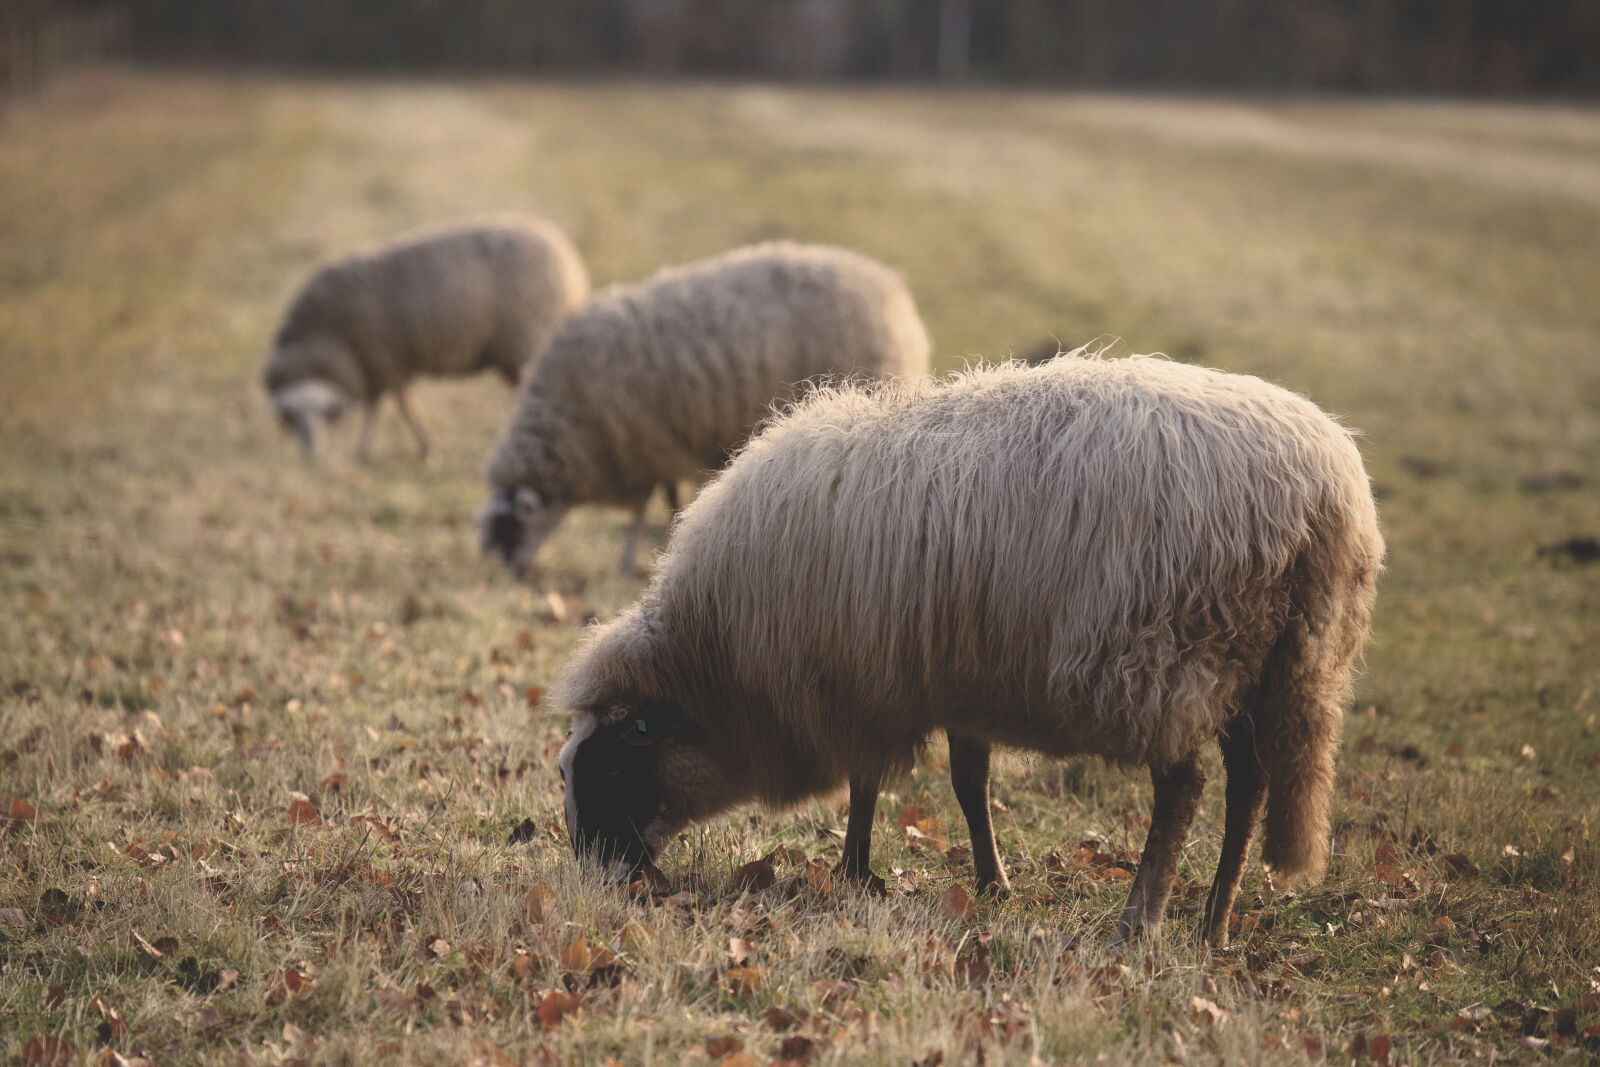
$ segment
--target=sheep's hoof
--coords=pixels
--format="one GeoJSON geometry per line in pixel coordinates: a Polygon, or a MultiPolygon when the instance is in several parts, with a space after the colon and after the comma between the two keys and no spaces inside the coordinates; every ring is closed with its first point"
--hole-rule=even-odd
{"type": "Polygon", "coordinates": [[[990,881],[979,879],[976,886],[976,896],[995,902],[999,902],[1009,899],[1011,895],[1011,888],[1005,879],[990,881]]]}
{"type": "Polygon", "coordinates": [[[850,868],[840,864],[834,868],[833,874],[840,880],[854,883],[871,895],[882,897],[887,895],[887,886],[886,881],[874,873],[869,869],[861,870],[850,868]]]}

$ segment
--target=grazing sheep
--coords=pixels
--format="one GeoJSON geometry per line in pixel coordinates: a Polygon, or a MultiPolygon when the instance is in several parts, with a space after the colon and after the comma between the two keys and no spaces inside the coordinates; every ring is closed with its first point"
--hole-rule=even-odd
{"type": "Polygon", "coordinates": [[[541,350],[564,317],[587,297],[589,285],[585,267],[569,240],[552,224],[533,217],[506,217],[479,224],[426,234],[321,266],[294,296],[281,322],[263,376],[280,421],[295,433],[310,456],[324,427],[357,401],[366,408],[357,454],[362,463],[368,459],[373,418],[383,394],[392,393],[425,458],[429,444],[409,405],[406,388],[419,375],[463,376],[491,367],[515,385],[526,362],[541,350]]]}
{"type": "Polygon", "coordinates": [[[610,288],[568,319],[521,390],[517,410],[493,453],[488,473],[493,496],[478,512],[484,552],[498,552],[513,571],[521,571],[572,506],[584,503],[616,504],[635,512],[620,569],[630,575],[651,488],[716,470],[777,402],[792,398],[798,383],[825,377],[927,374],[928,337],[900,275],[874,260],[844,249],[780,242],[758,245],[659,273],[640,284],[610,288]]]}
{"type": "Polygon", "coordinates": [[[1006,745],[1056,756],[1088,753],[1151,770],[1156,796],[1145,851],[1119,924],[1119,939],[1159,928],[1177,860],[1202,789],[1201,748],[1218,740],[1228,777],[1223,852],[1199,932],[1220,947],[1257,815],[1266,799],[1264,862],[1282,876],[1318,876],[1325,863],[1342,700],[1366,633],[1383,550],[1368,480],[1350,435],[1306,399],[1257,379],[1148,358],[1066,358],[1033,368],[1018,362],[965,373],[948,382],[820,390],[771,423],[683,513],[653,581],[639,603],[591,634],[563,670],[556,698],[575,715],[562,758],[569,835],[579,853],[598,852],[621,873],[648,862],[683,826],[749,800],[784,806],[850,782],[850,813],[841,870],[867,881],[872,817],[880,782],[907,767],[932,731],[947,732],[954,790],[970,826],[979,889],[1008,889],[989,818],[989,746],[1006,745]]]}

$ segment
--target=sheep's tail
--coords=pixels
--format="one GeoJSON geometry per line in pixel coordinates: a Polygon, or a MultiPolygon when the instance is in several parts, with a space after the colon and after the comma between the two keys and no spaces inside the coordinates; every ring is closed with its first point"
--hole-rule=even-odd
{"type": "Polygon", "coordinates": [[[1334,524],[1344,529],[1322,530],[1293,567],[1291,608],[1286,625],[1265,664],[1255,710],[1257,747],[1267,791],[1262,860],[1275,875],[1289,881],[1321,878],[1329,852],[1330,813],[1345,698],[1349,691],[1353,667],[1369,629],[1374,589],[1384,550],[1373,521],[1334,524]]]}

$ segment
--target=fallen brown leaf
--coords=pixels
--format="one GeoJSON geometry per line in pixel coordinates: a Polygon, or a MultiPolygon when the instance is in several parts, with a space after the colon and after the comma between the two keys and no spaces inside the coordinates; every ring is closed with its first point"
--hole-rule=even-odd
{"type": "Polygon", "coordinates": [[[610,950],[602,946],[595,945],[581,937],[561,949],[560,960],[565,969],[576,972],[585,972],[611,966],[616,963],[616,957],[610,950]]]}
{"type": "Polygon", "coordinates": [[[792,1035],[784,1039],[780,1044],[780,1056],[787,1061],[804,1063],[809,1060],[816,1044],[812,1039],[798,1035],[792,1035]]]}
{"type": "Polygon", "coordinates": [[[722,977],[723,981],[731,985],[735,993],[754,993],[760,990],[764,973],[763,968],[752,966],[730,968],[723,972],[722,977]]]}
{"type": "Polygon", "coordinates": [[[0,810],[7,811],[10,822],[14,824],[34,821],[37,814],[36,808],[22,795],[7,794],[0,798],[0,810]]]}
{"type": "Polygon", "coordinates": [[[743,1043],[738,1037],[728,1034],[706,1037],[704,1044],[706,1054],[714,1060],[719,1060],[739,1051],[743,1048],[743,1043]]]}
{"type": "Polygon", "coordinates": [[[1211,1000],[1198,996],[1192,996],[1190,1000],[1189,1011],[1191,1021],[1208,1029],[1220,1028],[1229,1020],[1229,1013],[1211,1000]]]}
{"type": "Polygon", "coordinates": [[[308,801],[296,799],[290,804],[287,815],[290,825],[295,826],[307,825],[312,826],[321,825],[322,821],[318,809],[308,801]]]}
{"type": "Polygon", "coordinates": [[[526,894],[525,903],[527,916],[530,921],[543,924],[556,917],[557,896],[546,884],[538,883],[531,887],[526,894]]]}
{"type": "Polygon", "coordinates": [[[735,884],[739,889],[749,891],[760,891],[771,887],[776,882],[776,873],[772,863],[766,859],[759,859],[740,866],[735,872],[735,884]]]}
{"type": "Polygon", "coordinates": [[[738,937],[729,938],[729,953],[731,965],[737,966],[749,963],[756,957],[756,947],[746,939],[738,937]]]}
{"type": "Polygon", "coordinates": [[[834,889],[834,880],[831,867],[825,860],[818,858],[807,863],[805,870],[805,876],[808,882],[823,895],[831,895],[834,889]]]}
{"type": "Polygon", "coordinates": [[[21,1061],[25,1067],[65,1067],[75,1059],[77,1052],[75,1047],[70,1041],[51,1035],[42,1035],[30,1039],[23,1047],[21,1061]]]}
{"type": "Polygon", "coordinates": [[[941,912],[948,917],[960,921],[971,920],[975,914],[975,908],[970,895],[962,884],[956,883],[947,888],[940,896],[939,905],[941,912]]]}
{"type": "Polygon", "coordinates": [[[782,1034],[800,1024],[801,1018],[796,1013],[786,1007],[775,1005],[771,1005],[763,1012],[762,1019],[763,1023],[767,1028],[782,1034]]]}
{"type": "Polygon", "coordinates": [[[547,990],[540,993],[536,1014],[543,1029],[552,1029],[559,1025],[563,1018],[581,1009],[581,999],[562,990],[547,990]]]}
{"type": "Polygon", "coordinates": [[[162,959],[166,953],[143,937],[137,930],[130,930],[130,936],[134,946],[152,959],[162,959]]]}

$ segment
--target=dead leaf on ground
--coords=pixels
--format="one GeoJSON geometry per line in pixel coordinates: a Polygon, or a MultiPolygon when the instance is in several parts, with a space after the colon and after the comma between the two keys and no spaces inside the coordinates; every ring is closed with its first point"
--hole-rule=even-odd
{"type": "Polygon", "coordinates": [[[10,825],[18,825],[22,823],[35,821],[37,813],[36,809],[24,796],[13,794],[7,794],[0,798],[0,811],[7,812],[10,825]]]}
{"type": "Polygon", "coordinates": [[[719,1060],[738,1052],[743,1048],[743,1042],[737,1037],[730,1034],[708,1036],[704,1042],[705,1053],[714,1060],[719,1060]]]}
{"type": "Polygon", "coordinates": [[[780,1056],[786,1061],[798,1063],[804,1063],[809,1060],[815,1047],[815,1043],[812,1039],[799,1035],[792,1035],[784,1039],[780,1044],[780,1056]]]}
{"type": "Polygon", "coordinates": [[[586,938],[581,937],[561,949],[560,961],[567,970],[578,972],[586,972],[613,966],[616,962],[616,957],[609,949],[592,943],[586,938]]]}
{"type": "Polygon", "coordinates": [[[835,978],[823,978],[814,983],[813,991],[825,1008],[835,1008],[852,1000],[856,994],[856,987],[847,981],[835,978]]]}
{"type": "Polygon", "coordinates": [[[323,823],[319,812],[315,805],[306,800],[296,799],[289,805],[287,816],[289,824],[293,826],[317,826],[323,823]]]}
{"type": "Polygon", "coordinates": [[[776,882],[776,873],[772,863],[766,859],[759,859],[740,866],[735,872],[735,884],[739,889],[747,891],[760,891],[770,888],[776,882]]]}
{"type": "Polygon", "coordinates": [[[316,981],[314,977],[296,968],[283,968],[269,973],[267,979],[269,1000],[291,997],[314,988],[316,981]]]}
{"type": "Polygon", "coordinates": [[[543,1029],[552,1029],[559,1025],[564,1017],[580,1010],[583,1002],[577,997],[562,990],[546,990],[536,994],[538,1001],[536,1014],[543,1029]]]}
{"type": "Polygon", "coordinates": [[[1229,1013],[1211,1000],[1198,996],[1192,996],[1190,1000],[1189,1011],[1191,1021],[1208,1029],[1219,1028],[1227,1022],[1229,1013]]]}
{"type": "Polygon", "coordinates": [[[145,939],[137,930],[130,930],[131,941],[141,952],[153,959],[163,959],[167,952],[145,939]]]}
{"type": "Polygon", "coordinates": [[[537,962],[527,951],[518,949],[508,967],[509,972],[517,981],[526,983],[533,978],[537,970],[537,962]]]}
{"type": "Polygon", "coordinates": [[[395,1014],[402,1015],[409,1013],[414,1003],[413,997],[400,989],[392,987],[381,987],[372,991],[370,995],[375,1003],[382,1008],[395,1014]]]}
{"type": "Polygon", "coordinates": [[[956,883],[947,888],[940,896],[939,906],[942,913],[948,917],[960,921],[971,920],[975,914],[975,907],[969,893],[962,884],[956,883]]]}
{"type": "Polygon", "coordinates": [[[818,858],[807,863],[805,870],[805,878],[816,890],[824,895],[831,895],[834,890],[834,877],[831,867],[825,860],[818,858]]]}
{"type": "Polygon", "coordinates": [[[723,972],[722,980],[733,988],[734,992],[742,994],[758,992],[762,984],[765,969],[755,966],[732,967],[723,972]]]}
{"type": "Polygon", "coordinates": [[[351,819],[351,825],[358,827],[385,843],[393,843],[398,840],[397,836],[385,823],[378,819],[370,816],[356,816],[351,819]]]}
{"type": "Polygon", "coordinates": [[[530,921],[542,924],[556,918],[557,895],[546,885],[540,882],[529,889],[525,897],[526,914],[530,921]]]}
{"type": "Polygon", "coordinates": [[[738,937],[728,939],[730,963],[735,966],[746,964],[752,961],[756,955],[756,947],[746,939],[738,937]]]}
{"type": "Polygon", "coordinates": [[[787,1007],[773,1005],[764,1010],[762,1017],[763,1025],[777,1033],[784,1033],[800,1024],[801,1017],[787,1007]]]}

